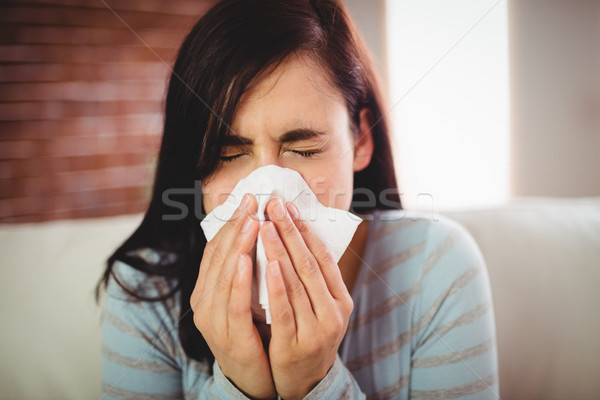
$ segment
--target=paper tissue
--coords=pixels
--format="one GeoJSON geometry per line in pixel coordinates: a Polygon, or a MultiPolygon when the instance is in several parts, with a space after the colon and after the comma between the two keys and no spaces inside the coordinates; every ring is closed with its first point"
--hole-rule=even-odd
{"type": "MultiPolygon", "coordinates": [[[[257,217],[261,225],[265,220],[265,208],[270,198],[275,197],[281,198],[283,202],[292,202],[297,206],[300,212],[301,219],[307,222],[311,229],[325,242],[336,262],[340,259],[350,242],[358,226],[362,220],[357,216],[345,210],[327,207],[320,203],[300,174],[294,170],[273,165],[267,165],[257,169],[238,182],[225,202],[217,207],[202,220],[201,226],[208,241],[212,240],[218,231],[231,217],[246,193],[253,193],[258,203],[257,217]]],[[[253,284],[252,312],[256,320],[270,324],[271,320],[265,274],[268,260],[259,233],[255,250],[255,278],[253,284]]]]}

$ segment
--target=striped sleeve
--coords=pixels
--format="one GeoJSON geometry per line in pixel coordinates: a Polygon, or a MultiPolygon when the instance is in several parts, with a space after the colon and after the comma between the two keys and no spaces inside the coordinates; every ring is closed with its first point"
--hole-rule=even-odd
{"type": "Polygon", "coordinates": [[[354,378],[347,368],[346,368],[338,355],[334,364],[326,376],[319,383],[304,399],[305,400],[348,399],[366,399],[365,395],[363,394],[354,378]]]}
{"type": "Polygon", "coordinates": [[[422,293],[419,298],[413,323],[417,334],[414,338],[415,345],[411,360],[410,399],[494,399],[499,398],[494,318],[491,294],[486,267],[478,247],[465,229],[451,221],[443,219],[432,223],[437,229],[429,229],[424,261],[421,270],[421,283],[422,293]]]}
{"type": "MultiPolygon", "coordinates": [[[[123,399],[148,399],[152,400],[181,399],[247,399],[220,372],[216,363],[214,369],[214,376],[198,371],[199,377],[194,393],[184,392],[182,365],[184,356],[178,338],[176,316],[161,302],[143,302],[129,297],[111,277],[104,303],[102,329],[102,400],[123,399]]],[[[148,276],[122,263],[116,262],[115,268],[121,281],[125,282],[128,287],[139,287],[140,283],[148,282],[148,276]]],[[[145,290],[144,295],[150,294],[145,290]]]]}

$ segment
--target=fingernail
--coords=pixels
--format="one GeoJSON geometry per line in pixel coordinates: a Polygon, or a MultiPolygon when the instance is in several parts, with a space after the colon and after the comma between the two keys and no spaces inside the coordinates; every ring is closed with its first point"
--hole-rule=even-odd
{"type": "Polygon", "coordinates": [[[283,203],[282,203],[281,199],[276,199],[273,204],[272,209],[274,213],[276,218],[279,220],[283,220],[285,216],[285,211],[283,207],[283,203]]]}
{"type": "Polygon", "coordinates": [[[232,216],[232,218],[236,218],[242,215],[243,211],[245,211],[247,209],[248,203],[249,202],[247,196],[248,196],[246,193],[242,199],[242,200],[238,206],[235,210],[232,216]]]}
{"type": "Polygon", "coordinates": [[[252,223],[252,218],[249,216],[248,216],[242,227],[242,233],[245,233],[249,231],[251,227],[252,223]]]}
{"type": "Polygon", "coordinates": [[[294,220],[297,220],[299,217],[300,216],[299,211],[297,207],[294,203],[288,202],[286,205],[288,211],[294,220]]]}
{"type": "Polygon", "coordinates": [[[272,275],[273,276],[279,276],[281,272],[279,266],[279,264],[277,260],[273,260],[268,263],[268,269],[272,275]]]}
{"type": "Polygon", "coordinates": [[[246,209],[248,208],[250,202],[249,195],[247,194],[245,194],[242,199],[240,206],[241,208],[246,209]]]}
{"type": "Polygon", "coordinates": [[[277,240],[278,236],[276,229],[273,223],[271,222],[266,222],[267,226],[266,231],[266,235],[269,240],[277,240]]]}

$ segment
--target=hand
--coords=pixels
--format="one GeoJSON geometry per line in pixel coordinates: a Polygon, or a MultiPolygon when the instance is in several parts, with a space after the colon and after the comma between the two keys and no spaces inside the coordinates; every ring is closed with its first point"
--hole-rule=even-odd
{"type": "Polygon", "coordinates": [[[279,198],[269,201],[267,211],[271,221],[263,223],[260,231],[269,261],[267,268],[267,283],[272,320],[269,356],[275,386],[280,396],[287,400],[302,398],[312,390],[325,376],[335,362],[337,351],[347,328],[348,320],[353,307],[352,299],[342,279],[339,268],[326,246],[300,217],[297,208],[289,202],[286,209],[279,198]]]}
{"type": "Polygon", "coordinates": [[[237,388],[252,398],[261,399],[274,398],[276,394],[268,359],[259,334],[252,320],[251,305],[252,260],[248,254],[256,242],[259,222],[251,216],[256,212],[257,206],[255,197],[247,194],[231,218],[206,245],[200,266],[198,278],[190,300],[196,326],[206,340],[224,375],[237,386],[237,388]]]}

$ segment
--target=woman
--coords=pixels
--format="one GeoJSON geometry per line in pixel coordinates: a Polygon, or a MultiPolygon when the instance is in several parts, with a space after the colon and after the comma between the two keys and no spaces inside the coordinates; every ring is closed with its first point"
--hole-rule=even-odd
{"type": "Polygon", "coordinates": [[[485,266],[474,243],[465,231],[449,221],[408,220],[400,209],[387,129],[375,78],[367,53],[341,4],[334,0],[223,0],[203,16],[184,41],[174,66],[167,97],[164,131],[151,205],[139,229],[112,255],[101,283],[107,286],[103,332],[103,398],[341,398],[498,397],[493,311],[485,266]],[[270,220],[260,226],[255,219],[256,199],[248,194],[234,216],[208,244],[198,222],[226,199],[237,182],[256,168],[270,163],[298,171],[324,205],[359,212],[364,218],[344,255],[336,264],[319,238],[308,228],[294,206],[273,198],[266,209],[270,220]],[[251,250],[260,234],[268,257],[267,278],[272,324],[268,329],[253,322],[250,307],[252,273],[251,250]]]}

